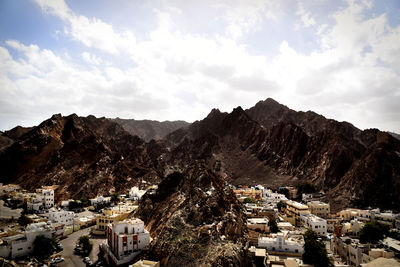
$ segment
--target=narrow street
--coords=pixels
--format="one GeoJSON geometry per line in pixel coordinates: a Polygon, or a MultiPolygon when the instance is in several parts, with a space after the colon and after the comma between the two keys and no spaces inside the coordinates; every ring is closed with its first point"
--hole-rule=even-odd
{"type": "MultiPolygon", "coordinates": [[[[79,237],[85,235],[89,235],[90,231],[90,228],[87,228],[77,231],[70,235],[65,239],[60,241],[61,245],[63,246],[63,250],[57,254],[65,259],[65,261],[58,264],[58,266],[65,267],[82,266],[82,267],[86,266],[81,256],[74,254],[74,249],[79,237]]],[[[93,248],[89,256],[93,263],[94,263],[98,260],[99,244],[106,239],[102,237],[100,238],[96,237],[90,238],[90,239],[93,244],[93,248]]]]}

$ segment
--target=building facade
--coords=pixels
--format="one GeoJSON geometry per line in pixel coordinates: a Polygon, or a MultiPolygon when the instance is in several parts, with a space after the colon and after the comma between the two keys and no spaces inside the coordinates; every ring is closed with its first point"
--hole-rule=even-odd
{"type": "Polygon", "coordinates": [[[125,264],[131,261],[140,253],[142,249],[150,243],[150,236],[149,231],[145,230],[143,221],[139,219],[130,219],[111,224],[108,225],[107,232],[107,242],[106,246],[103,242],[102,249],[107,255],[106,259],[108,263],[114,266],[125,264]]]}
{"type": "Polygon", "coordinates": [[[279,233],[274,237],[260,237],[258,240],[258,247],[261,248],[266,248],[268,253],[271,254],[277,253],[276,254],[282,253],[301,254],[304,252],[303,245],[304,245],[304,241],[302,240],[286,239],[283,233],[279,233]]]}
{"type": "Polygon", "coordinates": [[[286,209],[285,211],[287,215],[294,217],[294,221],[296,226],[298,226],[301,224],[301,220],[300,216],[304,214],[309,214],[310,212],[307,205],[301,204],[301,203],[289,200],[287,201],[286,202],[286,209]]]}
{"type": "Polygon", "coordinates": [[[0,250],[0,257],[9,258],[13,259],[19,257],[23,257],[28,255],[33,252],[33,243],[37,236],[42,235],[48,238],[52,238],[54,231],[51,226],[44,222],[36,223],[28,225],[26,229],[25,233],[19,233],[15,235],[9,236],[1,239],[0,250]]]}
{"type": "Polygon", "coordinates": [[[324,219],[317,216],[313,214],[302,214],[301,216],[301,220],[304,226],[311,229],[321,236],[326,236],[327,234],[327,221],[324,219]]]}
{"type": "Polygon", "coordinates": [[[49,211],[49,220],[53,223],[61,223],[67,225],[71,225],[74,223],[74,219],[75,213],[71,211],[59,210],[54,209],[56,208],[51,208],[49,211]]]}
{"type": "Polygon", "coordinates": [[[54,190],[50,188],[41,188],[36,190],[36,192],[33,196],[27,203],[27,209],[34,212],[39,212],[45,210],[47,210],[53,207],[54,207],[54,190]]]}
{"type": "Polygon", "coordinates": [[[330,214],[330,205],[327,203],[326,203],[319,201],[311,201],[307,203],[307,205],[311,213],[319,217],[324,218],[328,218],[330,214]]]}

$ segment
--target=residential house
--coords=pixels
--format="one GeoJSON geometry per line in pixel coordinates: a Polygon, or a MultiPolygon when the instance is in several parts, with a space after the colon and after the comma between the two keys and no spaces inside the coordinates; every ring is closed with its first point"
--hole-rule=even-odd
{"type": "Polygon", "coordinates": [[[309,214],[310,212],[307,205],[302,204],[298,202],[290,200],[289,200],[287,201],[286,202],[286,208],[285,213],[290,216],[294,217],[294,221],[296,226],[298,226],[302,223],[301,222],[300,216],[303,214],[309,214]]]}
{"type": "Polygon", "coordinates": [[[40,223],[35,223],[31,224],[26,227],[25,233],[18,233],[14,235],[1,238],[0,247],[0,257],[9,258],[13,259],[19,257],[23,257],[29,255],[33,250],[33,243],[37,236],[42,235],[48,238],[52,238],[54,231],[49,224],[42,222],[40,223]]]}
{"type": "Polygon", "coordinates": [[[101,247],[105,255],[105,258],[108,263],[113,266],[117,266],[128,263],[134,259],[140,253],[143,248],[149,244],[150,240],[150,236],[149,231],[145,230],[143,221],[139,219],[130,219],[111,224],[108,225],[107,232],[107,243],[102,243],[101,247]]]}
{"type": "Polygon", "coordinates": [[[320,201],[311,201],[306,203],[311,213],[319,217],[324,218],[328,218],[330,214],[330,207],[329,203],[325,203],[320,201]]]}
{"type": "Polygon", "coordinates": [[[260,237],[258,240],[258,247],[267,249],[268,254],[281,254],[283,253],[289,255],[291,254],[300,255],[304,252],[303,246],[304,244],[304,239],[300,236],[289,238],[283,233],[279,233],[270,237],[260,237]]]}
{"type": "Polygon", "coordinates": [[[327,221],[324,219],[317,216],[313,214],[300,214],[301,220],[304,226],[311,229],[321,236],[326,236],[327,234],[327,221]]]}
{"type": "Polygon", "coordinates": [[[74,220],[75,213],[71,211],[60,210],[54,209],[56,208],[51,208],[49,211],[49,220],[53,223],[61,223],[66,225],[70,225],[73,224],[74,220]]]}

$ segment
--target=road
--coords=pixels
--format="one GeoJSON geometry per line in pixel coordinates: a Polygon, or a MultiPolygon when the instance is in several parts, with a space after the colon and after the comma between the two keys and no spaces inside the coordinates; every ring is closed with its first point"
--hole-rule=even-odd
{"type": "MultiPolygon", "coordinates": [[[[74,254],[74,249],[79,237],[83,235],[89,235],[90,231],[90,228],[86,228],[81,230],[77,231],[70,235],[65,239],[61,240],[60,242],[63,247],[63,250],[57,254],[65,259],[65,261],[58,264],[58,266],[63,267],[74,267],[72,266],[82,267],[87,266],[83,262],[83,257],[74,254]]],[[[95,237],[90,239],[93,244],[93,248],[89,256],[93,263],[98,260],[99,244],[105,240],[104,238],[99,238],[95,237]]]]}

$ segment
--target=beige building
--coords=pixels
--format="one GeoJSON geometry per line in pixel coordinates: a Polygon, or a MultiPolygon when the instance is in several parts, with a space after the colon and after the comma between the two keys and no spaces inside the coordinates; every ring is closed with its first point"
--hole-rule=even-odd
{"type": "Polygon", "coordinates": [[[319,217],[324,218],[328,218],[330,214],[330,205],[327,203],[326,203],[319,201],[311,201],[307,203],[307,205],[311,213],[319,217]]]}
{"type": "Polygon", "coordinates": [[[353,219],[358,217],[359,213],[359,210],[357,209],[349,208],[344,210],[343,210],[338,213],[338,216],[343,220],[349,221],[353,219]]]}
{"type": "Polygon", "coordinates": [[[127,204],[121,204],[110,209],[104,209],[102,214],[98,215],[96,219],[96,225],[93,231],[91,232],[94,234],[101,235],[105,235],[108,223],[109,224],[116,223],[120,221],[124,220],[138,207],[129,203],[127,204]]]}
{"type": "Polygon", "coordinates": [[[289,200],[287,201],[286,202],[286,214],[293,217],[294,218],[294,222],[296,226],[300,226],[301,222],[301,220],[300,216],[303,214],[309,214],[310,212],[307,205],[301,204],[301,203],[289,200]]]}
{"type": "Polygon", "coordinates": [[[160,262],[156,261],[142,260],[140,260],[138,261],[131,266],[135,267],[160,267],[160,262]]]}
{"type": "Polygon", "coordinates": [[[233,190],[238,199],[244,200],[242,199],[249,197],[247,198],[257,199],[261,199],[263,194],[262,191],[263,190],[260,190],[252,188],[243,188],[241,189],[233,190]]]}

